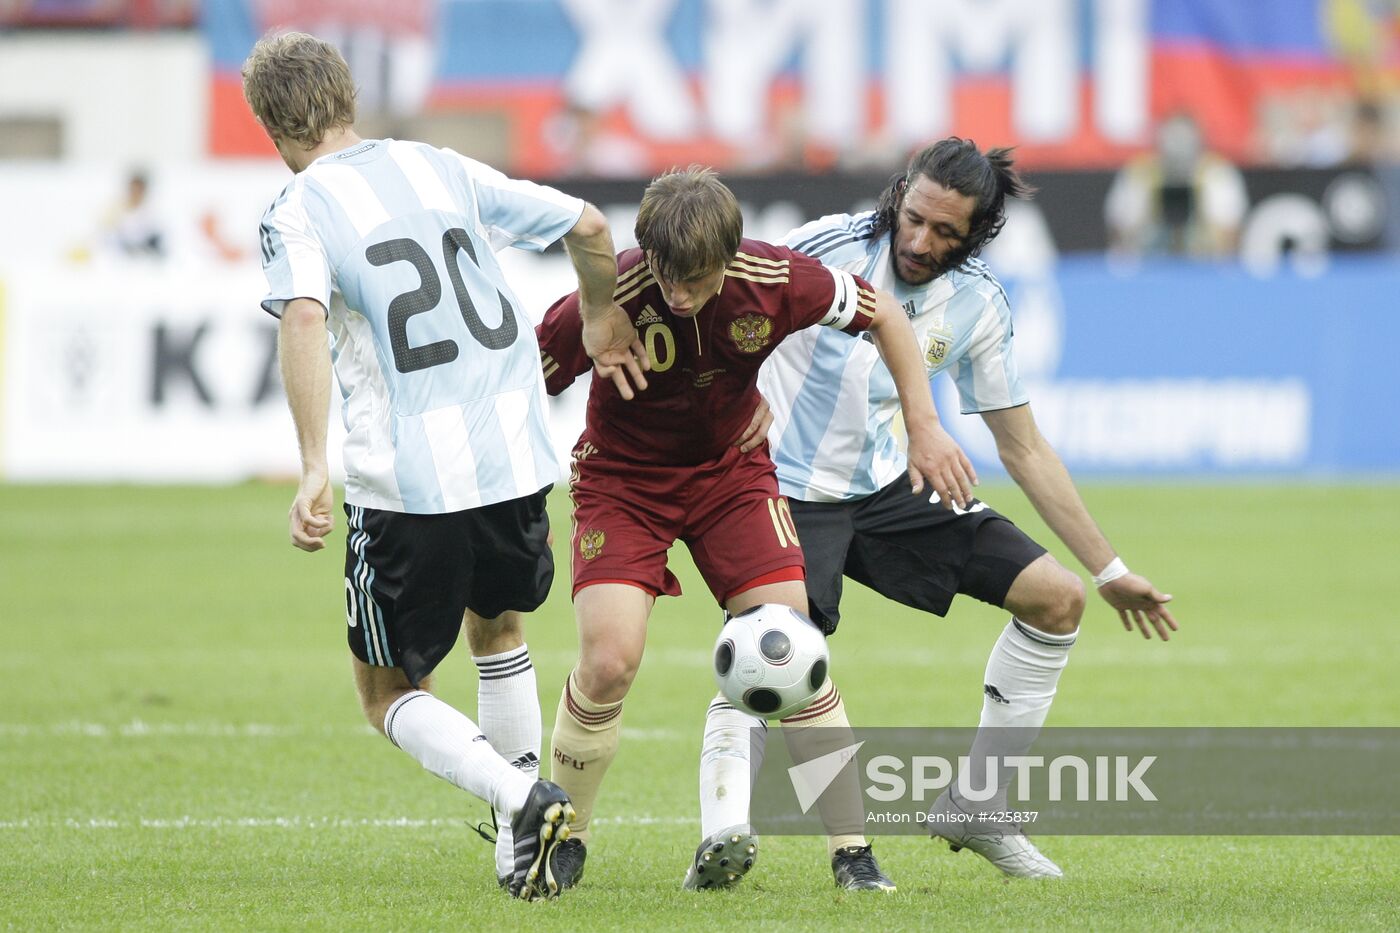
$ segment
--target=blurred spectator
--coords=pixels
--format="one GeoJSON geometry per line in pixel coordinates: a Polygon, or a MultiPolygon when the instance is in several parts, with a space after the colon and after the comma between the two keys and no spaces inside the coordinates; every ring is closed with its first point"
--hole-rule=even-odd
{"type": "Polygon", "coordinates": [[[1293,167],[1327,168],[1341,166],[1364,167],[1387,161],[1394,149],[1387,125],[1386,95],[1381,92],[1359,93],[1349,88],[1308,86],[1271,96],[1262,102],[1259,112],[1259,156],[1264,163],[1293,167]]]}
{"type": "Polygon", "coordinates": [[[574,100],[546,122],[543,132],[544,139],[560,163],[560,175],[570,177],[603,178],[641,178],[649,172],[646,150],[632,138],[608,128],[604,115],[574,100]]]}
{"type": "Polygon", "coordinates": [[[104,220],[101,240],[104,247],[116,254],[133,257],[163,258],[166,253],[163,226],[149,199],[149,179],[144,171],[138,169],[128,173],[125,196],[111,208],[104,220]]]}
{"type": "Polygon", "coordinates": [[[1346,160],[1349,164],[1360,167],[1373,167],[1391,161],[1384,109],[1378,100],[1363,98],[1357,102],[1351,125],[1349,153],[1346,160]]]}
{"type": "Polygon", "coordinates": [[[1249,204],[1241,172],[1225,158],[1205,149],[1195,120],[1186,114],[1176,114],[1158,125],[1155,150],[1131,161],[1120,170],[1111,187],[1104,207],[1111,249],[1133,255],[1173,254],[1200,257],[1221,257],[1232,255],[1237,245],[1240,226],[1249,204]]]}
{"type": "Polygon", "coordinates": [[[1264,163],[1284,166],[1329,167],[1341,164],[1346,158],[1350,147],[1349,134],[1353,105],[1350,93],[1344,89],[1304,85],[1261,98],[1258,112],[1259,156],[1264,163]]]}

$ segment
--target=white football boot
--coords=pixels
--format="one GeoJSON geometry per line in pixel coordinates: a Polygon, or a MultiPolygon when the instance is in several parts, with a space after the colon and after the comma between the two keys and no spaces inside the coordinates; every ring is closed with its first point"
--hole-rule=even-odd
{"type": "Polygon", "coordinates": [[[1024,834],[1019,825],[976,821],[974,813],[964,809],[946,789],[935,802],[930,812],[929,828],[932,837],[945,839],[955,853],[965,848],[979,854],[1008,876],[1031,879],[1051,879],[1064,877],[1062,870],[1042,853],[1024,834]]]}

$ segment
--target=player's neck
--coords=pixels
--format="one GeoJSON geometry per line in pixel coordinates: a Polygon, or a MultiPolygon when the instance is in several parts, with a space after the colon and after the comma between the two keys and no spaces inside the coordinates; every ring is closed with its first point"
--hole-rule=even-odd
{"type": "Polygon", "coordinates": [[[297,172],[303,171],[317,159],[352,147],[363,141],[350,125],[329,132],[318,145],[309,149],[300,149],[291,154],[291,160],[295,162],[294,169],[297,172]]]}

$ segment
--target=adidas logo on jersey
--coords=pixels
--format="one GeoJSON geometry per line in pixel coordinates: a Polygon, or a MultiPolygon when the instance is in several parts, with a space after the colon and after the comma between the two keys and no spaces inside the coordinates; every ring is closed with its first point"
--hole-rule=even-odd
{"type": "Polygon", "coordinates": [[[662,319],[658,312],[649,305],[645,305],[635,322],[635,326],[639,328],[646,325],[662,323],[662,319]]]}

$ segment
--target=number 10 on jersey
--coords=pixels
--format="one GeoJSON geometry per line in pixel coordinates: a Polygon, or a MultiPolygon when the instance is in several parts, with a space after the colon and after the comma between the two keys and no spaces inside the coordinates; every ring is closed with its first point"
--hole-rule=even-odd
{"type": "Polygon", "coordinates": [[[791,547],[801,547],[787,498],[782,497],[767,499],[768,510],[774,526],[779,546],[784,548],[791,547]]]}

